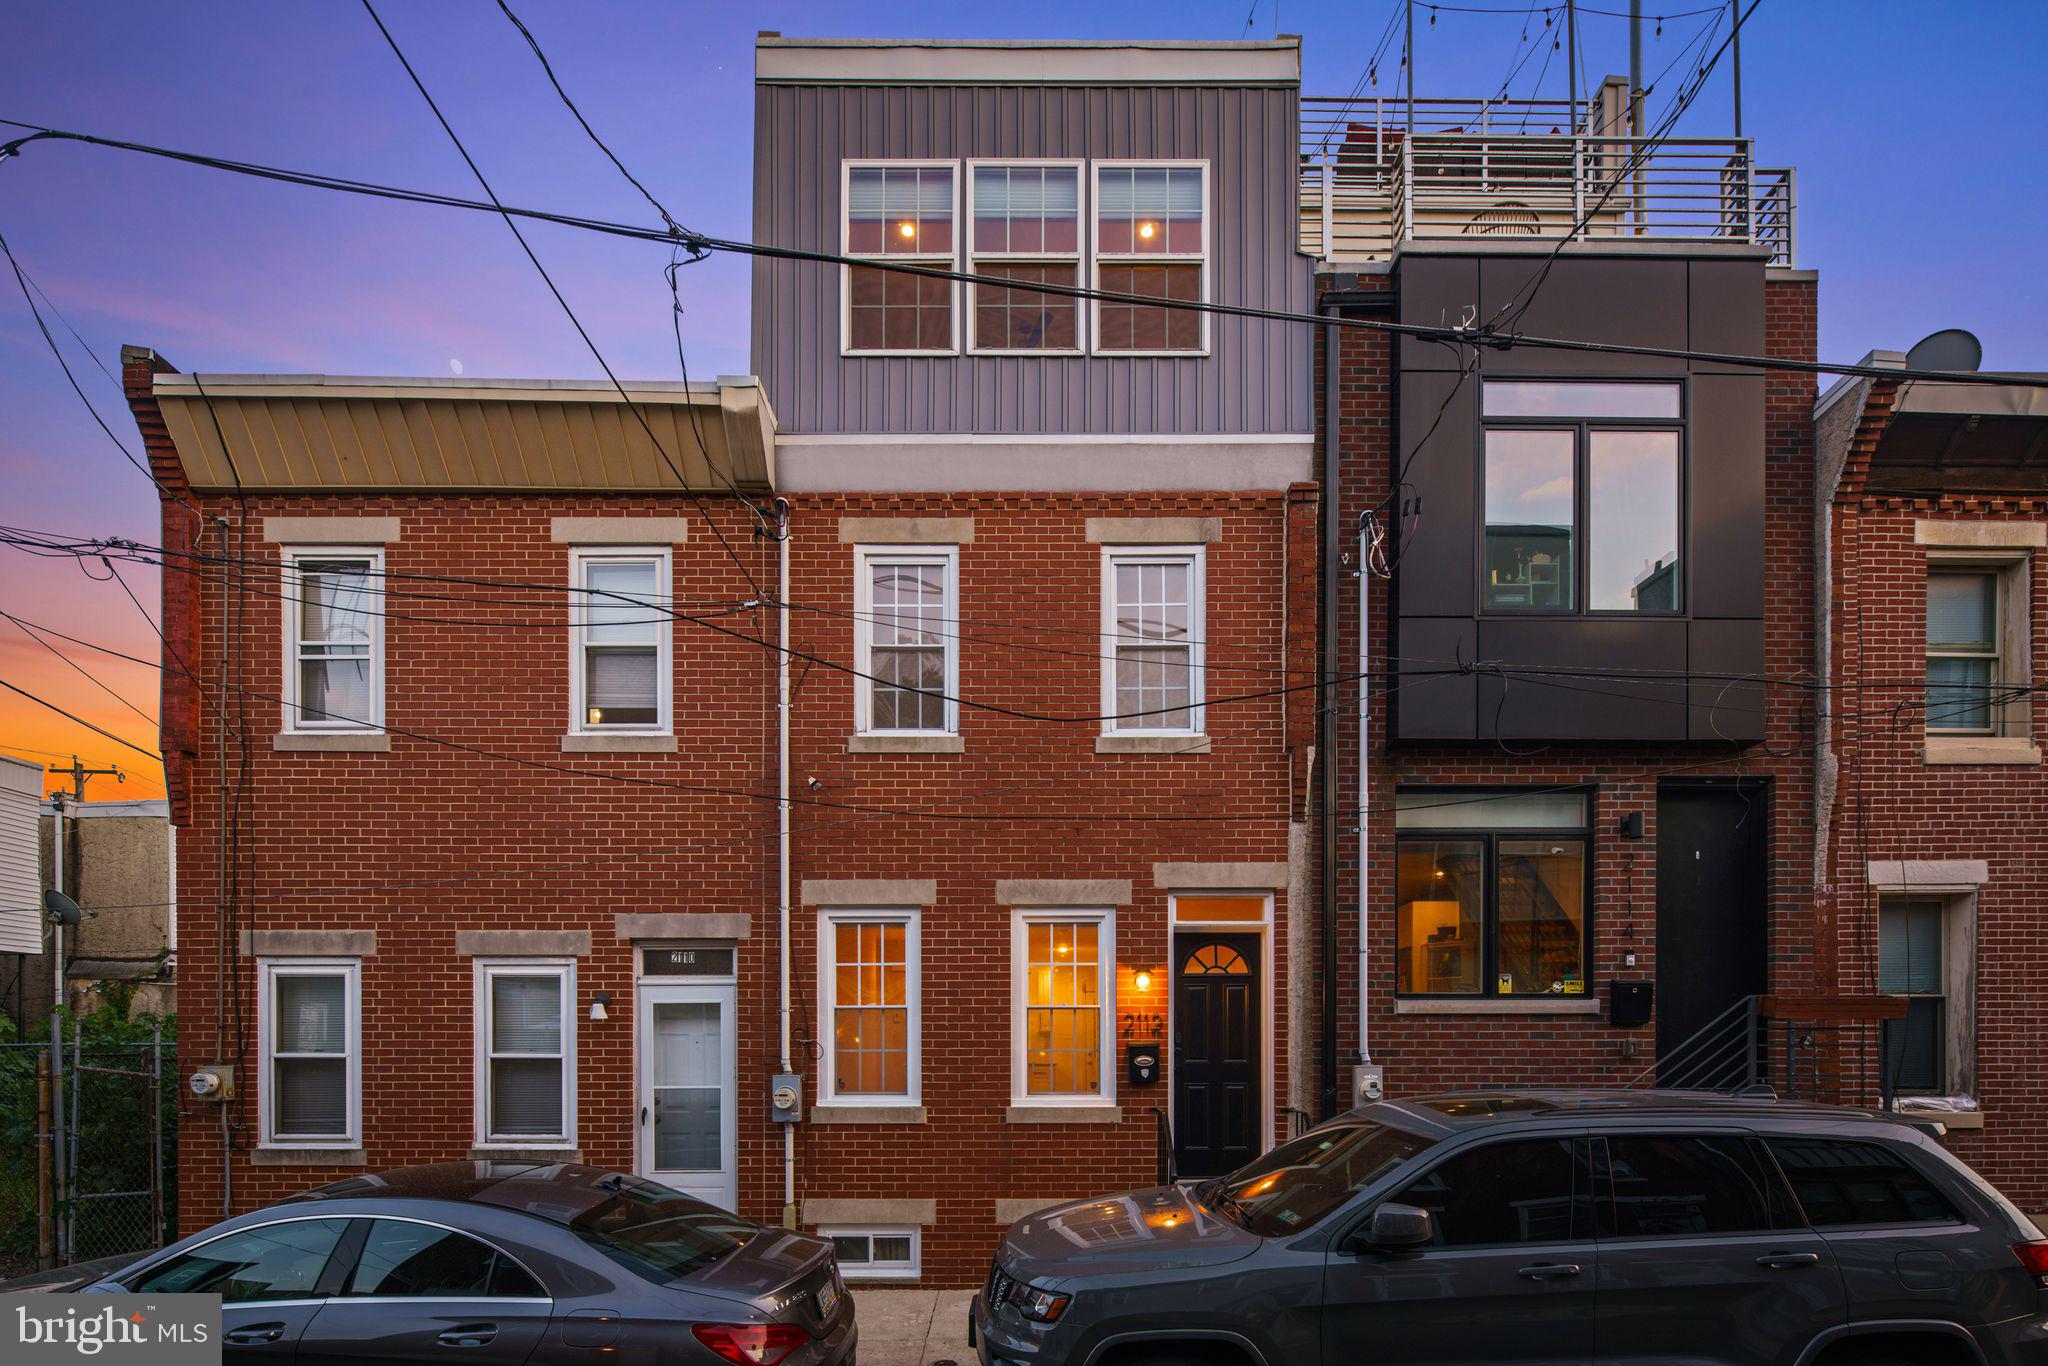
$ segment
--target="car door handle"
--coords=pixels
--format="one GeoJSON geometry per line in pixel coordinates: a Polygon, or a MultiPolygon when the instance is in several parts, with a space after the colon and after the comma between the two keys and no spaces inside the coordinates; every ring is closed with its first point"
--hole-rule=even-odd
{"type": "Polygon", "coordinates": [[[1756,1265],[1771,1269],[1795,1269],[1817,1265],[1820,1259],[1817,1253],[1809,1252],[1773,1252],[1757,1258],[1756,1265]]]}
{"type": "Polygon", "coordinates": [[[491,1323],[464,1324],[441,1332],[436,1340],[443,1346],[456,1347],[480,1347],[488,1344],[495,1338],[497,1330],[496,1325],[491,1323]]]}
{"type": "Polygon", "coordinates": [[[1523,1278],[1535,1280],[1549,1280],[1566,1279],[1577,1276],[1582,1268],[1576,1263],[1540,1263],[1526,1266],[1519,1269],[1517,1274],[1523,1278]]]}
{"type": "Polygon", "coordinates": [[[284,1336],[285,1326],[282,1322],[266,1322],[228,1330],[224,1336],[224,1341],[230,1345],[259,1345],[277,1342],[284,1336]]]}

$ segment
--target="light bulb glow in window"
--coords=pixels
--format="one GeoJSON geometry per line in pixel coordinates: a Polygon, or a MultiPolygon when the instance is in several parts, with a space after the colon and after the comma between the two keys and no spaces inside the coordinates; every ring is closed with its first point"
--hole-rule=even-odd
{"type": "Polygon", "coordinates": [[[1138,234],[1141,239],[1150,240],[1155,236],[1156,228],[1154,223],[1148,221],[1140,224],[1138,230],[1138,234]]]}
{"type": "Polygon", "coordinates": [[[900,236],[906,239],[913,239],[916,235],[916,228],[913,222],[905,221],[898,224],[898,231],[900,236]]]}

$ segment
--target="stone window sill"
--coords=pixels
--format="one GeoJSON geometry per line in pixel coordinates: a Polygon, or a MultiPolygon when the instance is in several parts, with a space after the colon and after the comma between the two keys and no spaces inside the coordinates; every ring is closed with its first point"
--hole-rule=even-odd
{"type": "Polygon", "coordinates": [[[1928,765],[2040,765],[2043,757],[2040,745],[2025,737],[1931,736],[1926,737],[1922,761],[1928,765]]]}
{"type": "Polygon", "coordinates": [[[1096,737],[1094,749],[1099,754],[1113,753],[1170,755],[1209,753],[1211,746],[1209,737],[1193,735],[1104,735],[1096,737]]]}
{"type": "Polygon", "coordinates": [[[273,735],[273,750],[280,752],[338,752],[381,753],[390,751],[390,736],[381,732],[300,733],[286,732],[273,735]]]}
{"type": "Polygon", "coordinates": [[[1983,1110],[1952,1111],[1912,1109],[1900,1104],[1895,1106],[1893,1113],[1896,1118],[1917,1122],[1933,1121],[1941,1123],[1950,1131],[1982,1131],[1986,1126],[1986,1116],[1983,1110]]]}
{"type": "Polygon", "coordinates": [[[852,754],[962,754],[965,749],[964,737],[957,735],[899,735],[876,734],[850,736],[847,742],[846,752],[852,754]]]}
{"type": "Polygon", "coordinates": [[[352,1167],[367,1166],[366,1151],[361,1148],[309,1148],[274,1146],[264,1146],[251,1151],[251,1162],[257,1166],[352,1167]]]}
{"type": "Polygon", "coordinates": [[[468,1160],[491,1160],[581,1164],[584,1160],[581,1148],[528,1148],[492,1145],[472,1147],[466,1155],[468,1160]]]}
{"type": "Polygon", "coordinates": [[[1395,1001],[1395,1014],[1400,1015],[1599,1015],[1604,1007],[1596,997],[1535,997],[1510,999],[1400,998],[1395,1001]]]}
{"type": "Polygon", "coordinates": [[[1121,1122],[1122,1110],[1114,1105],[1074,1106],[1025,1106],[1011,1105],[1005,1111],[1005,1123],[1016,1125],[1111,1125],[1121,1122]]]}
{"type": "Polygon", "coordinates": [[[923,1125],[928,1121],[925,1107],[913,1105],[876,1105],[868,1106],[832,1103],[814,1106],[810,1112],[811,1122],[821,1125],[923,1125]]]}
{"type": "Polygon", "coordinates": [[[676,753],[678,748],[677,738],[671,735],[637,734],[571,734],[562,736],[560,748],[561,753],[676,753]]]}

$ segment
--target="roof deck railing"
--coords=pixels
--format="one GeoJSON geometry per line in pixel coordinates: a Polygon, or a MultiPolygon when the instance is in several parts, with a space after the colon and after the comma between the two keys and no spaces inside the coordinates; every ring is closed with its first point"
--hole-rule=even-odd
{"type": "Polygon", "coordinates": [[[1775,265],[1789,265],[1794,258],[1794,173],[1788,168],[1758,168],[1748,138],[1636,137],[1626,134],[1626,88],[1610,79],[1593,98],[1575,106],[1565,101],[1416,100],[1412,120],[1406,101],[1303,98],[1299,189],[1302,250],[1331,262],[1386,259],[1400,242],[1465,237],[1671,241],[1715,240],[1766,246],[1775,265]]]}

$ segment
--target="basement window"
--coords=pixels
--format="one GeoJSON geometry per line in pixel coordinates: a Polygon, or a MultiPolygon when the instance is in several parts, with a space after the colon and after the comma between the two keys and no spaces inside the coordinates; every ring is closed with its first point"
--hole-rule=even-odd
{"type": "Polygon", "coordinates": [[[842,1274],[849,1280],[915,1280],[920,1274],[920,1231],[913,1227],[834,1226],[817,1228],[817,1235],[831,1242],[842,1274]]]}

